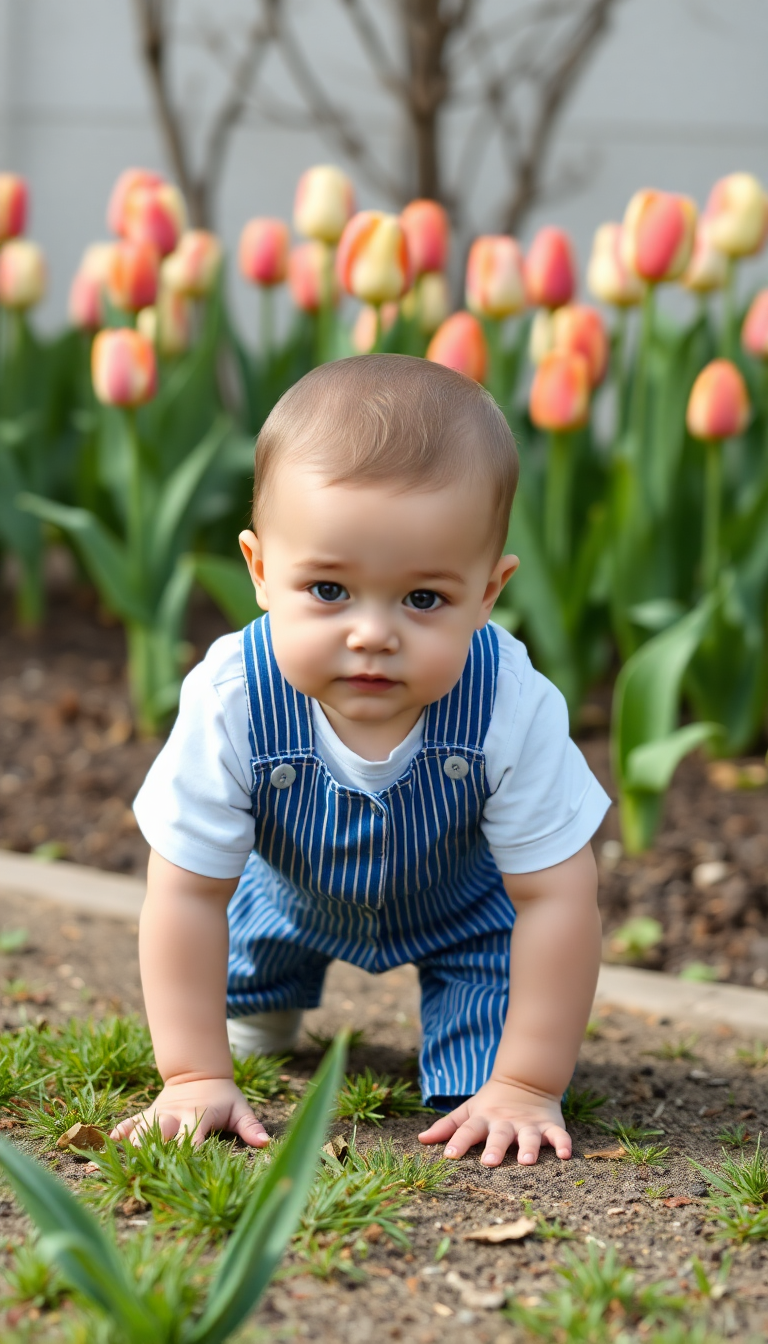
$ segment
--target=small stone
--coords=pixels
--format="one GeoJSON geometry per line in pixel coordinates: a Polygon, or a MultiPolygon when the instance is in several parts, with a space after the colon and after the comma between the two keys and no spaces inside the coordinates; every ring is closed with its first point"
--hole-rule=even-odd
{"type": "Polygon", "coordinates": [[[601,863],[609,872],[617,867],[623,856],[623,847],[620,841],[610,839],[605,841],[601,847],[600,854],[601,863]]]}
{"type": "Polygon", "coordinates": [[[696,1198],[704,1198],[709,1194],[708,1187],[703,1181],[695,1182],[690,1186],[690,1194],[696,1198]]]}
{"type": "Polygon", "coordinates": [[[463,1309],[457,1315],[457,1323],[464,1325],[473,1325],[477,1319],[476,1313],[467,1309],[463,1309]]]}
{"type": "Polygon", "coordinates": [[[693,1081],[706,1081],[710,1075],[706,1070],[696,1069],[692,1069],[688,1074],[688,1078],[693,1081]]]}
{"type": "Polygon", "coordinates": [[[721,860],[712,860],[696,864],[692,873],[693,886],[700,890],[705,890],[722,881],[728,874],[728,866],[721,860]]]}

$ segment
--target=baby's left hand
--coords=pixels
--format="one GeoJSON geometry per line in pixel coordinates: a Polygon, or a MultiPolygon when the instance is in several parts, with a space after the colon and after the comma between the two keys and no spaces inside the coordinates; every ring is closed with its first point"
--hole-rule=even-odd
{"type": "Polygon", "coordinates": [[[541,1094],[492,1078],[472,1097],[455,1110],[437,1120],[431,1127],[418,1136],[421,1143],[428,1144],[450,1141],[443,1152],[447,1158],[460,1158],[475,1144],[487,1139],[481,1162],[488,1166],[499,1166],[508,1148],[516,1141],[518,1145],[518,1163],[528,1165],[537,1161],[542,1143],[551,1144],[560,1159],[569,1159],[572,1153],[572,1142],[565,1129],[560,1103],[545,1094],[541,1094]]]}

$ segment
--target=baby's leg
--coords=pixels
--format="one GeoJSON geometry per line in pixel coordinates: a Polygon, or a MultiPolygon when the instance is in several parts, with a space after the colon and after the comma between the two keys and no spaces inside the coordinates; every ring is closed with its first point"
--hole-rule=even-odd
{"type": "Polygon", "coordinates": [[[230,958],[227,1011],[227,1030],[232,1053],[241,1058],[251,1054],[279,1054],[293,1049],[299,1034],[304,1009],[319,1006],[324,978],[330,958],[293,942],[261,937],[245,948],[233,949],[230,958]]]}

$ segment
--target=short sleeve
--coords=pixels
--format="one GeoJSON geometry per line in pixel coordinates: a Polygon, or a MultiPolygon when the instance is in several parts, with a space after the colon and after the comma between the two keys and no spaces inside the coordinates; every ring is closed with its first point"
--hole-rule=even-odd
{"type": "Polygon", "coordinates": [[[250,763],[246,702],[241,662],[240,633],[223,637],[214,644],[205,659],[188,674],[182,686],[178,716],[167,742],[149,771],[133,806],[140,830],[151,847],[163,857],[182,868],[211,878],[235,878],[241,875],[255,840],[249,785],[250,763]]]}
{"type": "Polygon", "coordinates": [[[570,738],[567,707],[561,692],[531,666],[522,644],[500,630],[500,661],[497,695],[485,745],[487,779],[492,790],[484,810],[481,827],[500,871],[509,874],[537,871],[566,860],[583,847],[596,831],[612,801],[590,770],[580,750],[570,738]]]}

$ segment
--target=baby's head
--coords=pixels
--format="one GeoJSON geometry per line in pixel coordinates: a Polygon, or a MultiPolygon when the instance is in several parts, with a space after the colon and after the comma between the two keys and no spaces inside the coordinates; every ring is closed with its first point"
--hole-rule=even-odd
{"type": "Polygon", "coordinates": [[[261,607],[269,610],[275,655],[285,678],[299,690],[320,700],[338,732],[342,722],[392,725],[392,737],[427,704],[447,693],[461,675],[473,631],[485,624],[500,590],[517,565],[514,557],[502,555],[519,470],[513,437],[494,399],[473,381],[440,365],[407,356],[371,355],[338,361],[312,370],[284,395],[265,422],[256,447],[253,530],[240,537],[261,607]]]}

